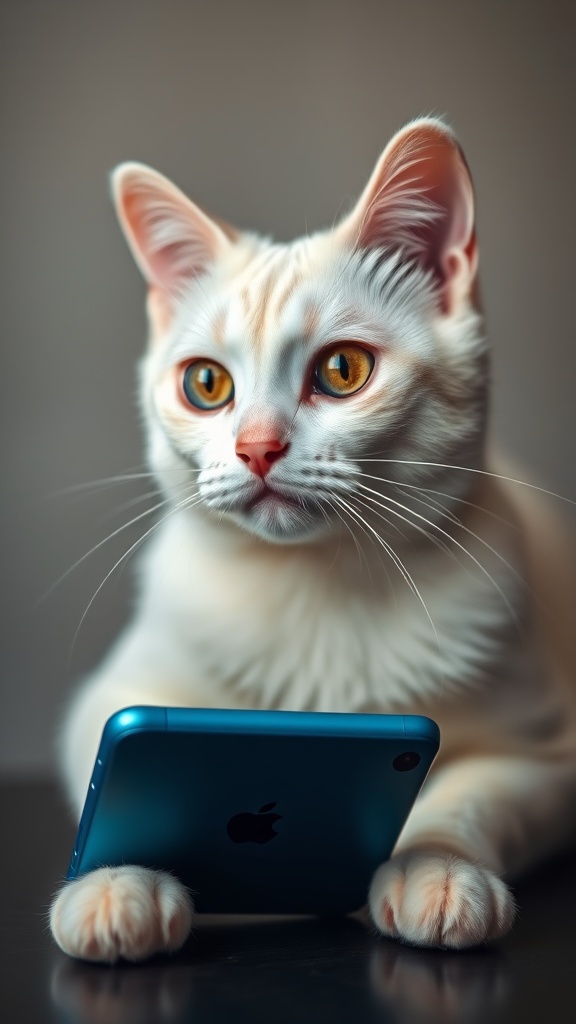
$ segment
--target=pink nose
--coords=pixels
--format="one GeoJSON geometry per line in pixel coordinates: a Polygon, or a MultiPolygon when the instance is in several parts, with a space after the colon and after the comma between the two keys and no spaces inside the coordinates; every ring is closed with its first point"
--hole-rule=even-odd
{"type": "Polygon", "coordinates": [[[262,478],[266,476],[274,462],[287,452],[288,445],[274,439],[268,441],[248,442],[236,441],[236,453],[239,459],[246,463],[251,472],[262,478]]]}

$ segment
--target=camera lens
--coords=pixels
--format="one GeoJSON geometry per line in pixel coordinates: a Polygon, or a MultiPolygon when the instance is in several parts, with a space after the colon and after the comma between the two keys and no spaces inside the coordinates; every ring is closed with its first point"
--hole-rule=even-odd
{"type": "Polygon", "coordinates": [[[408,751],[399,755],[394,759],[393,764],[394,769],[401,772],[410,771],[417,767],[420,762],[421,758],[419,754],[413,751],[408,751]]]}

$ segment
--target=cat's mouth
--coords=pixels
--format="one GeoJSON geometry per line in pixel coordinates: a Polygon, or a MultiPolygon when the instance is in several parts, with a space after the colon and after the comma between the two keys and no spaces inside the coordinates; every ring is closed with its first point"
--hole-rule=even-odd
{"type": "Polygon", "coordinates": [[[303,502],[292,495],[276,490],[265,483],[257,494],[250,498],[246,506],[246,511],[251,511],[261,506],[266,503],[273,503],[278,505],[302,510],[303,506],[303,502]]]}
{"type": "Polygon", "coordinates": [[[287,543],[291,541],[300,542],[318,532],[319,518],[323,525],[326,517],[319,517],[315,514],[314,501],[303,496],[299,489],[277,488],[261,480],[244,498],[240,500],[234,509],[228,508],[228,513],[242,526],[266,541],[287,543]]]}

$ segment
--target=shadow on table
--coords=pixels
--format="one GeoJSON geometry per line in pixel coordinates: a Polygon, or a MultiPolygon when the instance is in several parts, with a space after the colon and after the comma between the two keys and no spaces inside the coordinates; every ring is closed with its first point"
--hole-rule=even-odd
{"type": "Polygon", "coordinates": [[[197,1024],[267,1024],[271,1022],[371,1022],[392,1021],[396,1024],[486,1023],[505,1002],[508,989],[506,962],[496,950],[459,953],[412,949],[374,937],[365,925],[354,919],[313,919],[265,922],[243,920],[237,923],[202,924],[182,952],[171,958],[158,957],[144,965],[121,964],[111,967],[58,958],[51,979],[51,999],[60,1024],[181,1024],[193,1020],[197,1024]]]}

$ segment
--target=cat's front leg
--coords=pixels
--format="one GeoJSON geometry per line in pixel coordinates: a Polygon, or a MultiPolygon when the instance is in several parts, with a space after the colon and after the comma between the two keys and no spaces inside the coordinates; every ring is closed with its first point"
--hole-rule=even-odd
{"type": "MultiPolygon", "coordinates": [[[[179,948],[187,938],[192,924],[193,905],[187,890],[178,879],[164,872],[155,871],[136,865],[124,865],[120,867],[103,867],[65,884],[55,896],[50,911],[50,926],[53,937],[63,951],[77,958],[110,963],[121,958],[134,961],[145,959],[159,952],[170,952],[179,948]]],[[[142,673],[141,680],[119,679],[117,673],[101,672],[87,683],[72,703],[62,736],[62,760],[68,793],[76,807],[81,811],[102,730],[108,717],[122,708],[134,704],[151,704],[157,692],[157,703],[170,702],[166,695],[168,683],[161,684],[159,674],[156,683],[142,673]]]]}
{"type": "Polygon", "coordinates": [[[50,925],[53,937],[62,950],[69,955],[86,960],[112,963],[121,958],[137,962],[160,952],[173,952],[183,945],[191,929],[194,906],[189,893],[179,880],[168,873],[130,865],[118,867],[103,867],[64,885],[53,901],[50,913],[50,925]]]}
{"type": "Polygon", "coordinates": [[[499,938],[509,930],[516,912],[513,897],[500,875],[517,873],[554,848],[566,835],[575,791],[573,764],[531,761],[513,757],[488,757],[461,760],[441,769],[415,807],[392,858],[377,870],[369,891],[369,909],[380,932],[415,945],[465,948],[499,938]]]}
{"type": "MultiPolygon", "coordinates": [[[[178,879],[168,874],[134,865],[103,867],[64,885],[54,898],[50,913],[50,926],[54,939],[64,951],[75,957],[111,963],[119,958],[142,960],[156,953],[174,951],[183,944],[191,928],[193,905],[187,890],[178,879]]],[[[72,803],[81,811],[102,730],[108,717],[122,708],[134,704],[185,705],[195,707],[225,705],[225,697],[192,680],[166,677],[151,657],[145,658],[146,638],[134,632],[134,638],[129,633],[115,654],[83,687],[72,702],[61,737],[61,752],[64,778],[72,803]]]]}

